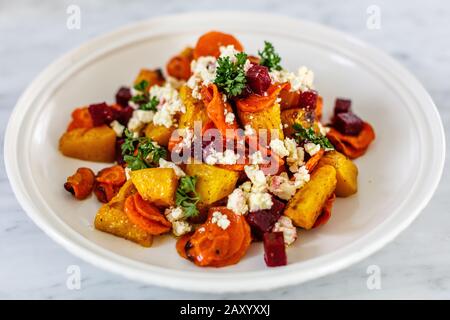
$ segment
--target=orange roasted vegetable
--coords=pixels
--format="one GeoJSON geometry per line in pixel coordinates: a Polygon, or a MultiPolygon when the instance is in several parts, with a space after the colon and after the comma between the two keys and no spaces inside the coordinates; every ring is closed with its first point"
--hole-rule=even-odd
{"type": "Polygon", "coordinates": [[[194,49],[194,59],[197,59],[202,56],[213,56],[217,58],[220,56],[220,47],[223,46],[234,45],[234,48],[238,51],[243,51],[243,47],[241,43],[233,36],[229,34],[224,33],[215,31],[210,31],[201,36],[198,40],[196,45],[194,49]]]}
{"type": "Polygon", "coordinates": [[[251,237],[250,228],[244,217],[245,216],[235,214],[230,210],[225,207],[214,207],[209,209],[209,213],[208,220],[199,228],[195,232],[185,244],[184,248],[187,257],[198,266],[206,266],[221,267],[236,264],[244,256],[248,249],[251,242],[251,237]],[[217,212],[222,215],[226,216],[230,223],[225,229],[219,226],[215,220],[217,212]]]}
{"type": "Polygon", "coordinates": [[[313,228],[319,227],[318,226],[326,224],[331,217],[332,207],[334,202],[336,198],[336,195],[333,193],[331,197],[327,200],[322,210],[322,212],[314,223],[313,228]]]}
{"type": "Polygon", "coordinates": [[[184,258],[187,259],[188,259],[185,248],[187,244],[192,236],[193,233],[189,233],[182,236],[177,240],[176,245],[176,249],[179,255],[184,258]]]}
{"type": "Polygon", "coordinates": [[[312,172],[321,159],[325,152],[323,149],[321,149],[308,160],[305,165],[306,169],[310,172],[312,172]]]}
{"type": "Polygon", "coordinates": [[[280,104],[281,110],[293,108],[297,108],[299,104],[300,97],[300,93],[301,94],[299,90],[295,91],[290,91],[289,87],[288,89],[284,89],[280,91],[279,98],[281,99],[280,104]]]}
{"type": "Polygon", "coordinates": [[[237,129],[238,126],[235,118],[232,123],[227,123],[225,120],[225,112],[233,112],[233,111],[229,103],[224,102],[221,94],[215,84],[212,84],[207,87],[203,87],[201,91],[204,103],[206,107],[208,118],[214,123],[215,127],[219,130],[223,137],[226,137],[226,131],[229,130],[233,131],[237,129]]]}
{"type": "Polygon", "coordinates": [[[67,182],[64,184],[64,188],[74,196],[77,200],[82,200],[88,197],[91,193],[93,189],[95,179],[95,175],[91,169],[82,167],[77,170],[75,174],[67,178],[67,182]]]}
{"type": "Polygon", "coordinates": [[[375,139],[375,133],[372,127],[368,122],[363,122],[363,128],[357,136],[345,135],[333,128],[330,128],[329,132],[327,133],[327,137],[337,150],[344,154],[348,157],[352,159],[358,158],[364,154],[372,141],[375,139]]]}
{"type": "Polygon", "coordinates": [[[95,179],[95,183],[94,192],[100,202],[107,203],[115,196],[122,186],[126,181],[126,176],[125,171],[123,167],[119,165],[116,165],[111,167],[100,170],[95,179]]]}
{"type": "Polygon", "coordinates": [[[160,213],[158,208],[154,206],[142,199],[140,195],[137,193],[126,199],[125,204],[125,212],[130,221],[135,224],[143,230],[153,235],[157,235],[165,233],[171,230],[171,223],[165,219],[165,217],[160,213]]]}
{"type": "Polygon", "coordinates": [[[180,80],[187,80],[190,78],[191,72],[190,64],[191,62],[189,58],[179,55],[177,55],[170,59],[166,66],[167,72],[169,75],[180,80]]]}
{"type": "Polygon", "coordinates": [[[82,107],[84,108],[79,108],[75,109],[72,113],[72,120],[67,129],[67,131],[70,131],[79,128],[86,128],[88,129],[93,127],[93,121],[91,115],[90,115],[88,107],[82,107]]]}
{"type": "Polygon", "coordinates": [[[262,95],[252,94],[245,98],[237,100],[236,104],[239,111],[242,112],[257,112],[262,111],[273,106],[276,102],[278,96],[283,89],[289,89],[290,85],[288,82],[283,84],[279,84],[271,85],[267,91],[267,95],[262,95]]]}

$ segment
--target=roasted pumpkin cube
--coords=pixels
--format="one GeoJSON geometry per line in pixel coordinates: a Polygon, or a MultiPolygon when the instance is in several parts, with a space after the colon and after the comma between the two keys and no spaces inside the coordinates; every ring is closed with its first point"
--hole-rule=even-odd
{"type": "Polygon", "coordinates": [[[181,114],[179,118],[179,128],[194,128],[194,122],[197,121],[201,122],[202,126],[208,121],[208,117],[205,106],[201,100],[195,99],[192,95],[192,90],[186,86],[181,86],[179,93],[180,98],[184,105],[186,109],[185,113],[181,114]]]}
{"type": "Polygon", "coordinates": [[[164,84],[165,80],[163,75],[161,69],[150,70],[148,69],[141,69],[138,75],[134,81],[134,85],[138,84],[144,80],[146,80],[149,84],[149,88],[154,85],[160,85],[160,86],[164,84]]]}
{"type": "Polygon", "coordinates": [[[284,134],[282,128],[282,124],[280,116],[280,106],[277,102],[273,106],[258,112],[246,112],[238,110],[238,115],[239,119],[243,126],[250,125],[257,133],[259,129],[264,129],[268,130],[268,135],[271,136],[271,131],[276,130],[278,137],[273,137],[275,138],[284,139],[284,134]]]}
{"type": "Polygon", "coordinates": [[[335,192],[337,197],[347,197],[356,193],[358,188],[357,183],[358,169],[356,165],[347,157],[341,153],[337,151],[329,151],[322,157],[318,165],[318,167],[326,165],[330,165],[334,167],[336,171],[336,175],[337,183],[335,192]]]}
{"type": "Polygon", "coordinates": [[[88,161],[103,162],[114,162],[115,158],[116,132],[104,124],[103,126],[95,127],[89,129],[85,128],[78,128],[64,133],[60,139],[59,144],[59,150],[66,156],[88,161]]]}
{"type": "Polygon", "coordinates": [[[130,172],[131,179],[142,198],[159,206],[171,206],[175,204],[175,195],[178,183],[178,178],[173,169],[169,168],[148,168],[146,169],[138,170],[130,172]]]}
{"type": "Polygon", "coordinates": [[[186,174],[190,176],[197,176],[196,190],[200,197],[200,202],[203,204],[209,205],[229,195],[234,189],[239,177],[238,173],[233,171],[209,165],[201,163],[202,164],[191,163],[193,164],[187,164],[185,170],[186,174]]]}
{"type": "Polygon", "coordinates": [[[325,165],[313,171],[310,180],[303,188],[299,189],[293,197],[289,201],[284,212],[284,214],[293,220],[294,225],[307,229],[311,229],[319,215],[320,215],[325,204],[335,190],[337,181],[336,178],[336,171],[333,166],[325,165]]]}
{"type": "Polygon", "coordinates": [[[170,138],[172,134],[175,129],[174,127],[170,127],[168,128],[162,125],[156,125],[152,123],[150,123],[146,126],[145,131],[145,133],[146,137],[147,137],[158,143],[159,145],[167,147],[170,138]]]}

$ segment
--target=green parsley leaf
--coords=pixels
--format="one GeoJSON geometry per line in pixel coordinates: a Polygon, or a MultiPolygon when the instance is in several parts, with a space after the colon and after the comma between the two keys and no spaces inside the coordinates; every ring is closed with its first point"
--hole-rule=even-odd
{"type": "Polygon", "coordinates": [[[240,52],[235,55],[236,61],[233,63],[229,57],[222,57],[217,60],[216,78],[215,78],[214,82],[218,87],[222,91],[229,97],[234,97],[241,94],[247,83],[244,67],[247,57],[247,53],[240,52]]]}
{"type": "Polygon", "coordinates": [[[140,105],[139,109],[149,111],[157,111],[157,108],[156,108],[159,104],[160,103],[159,99],[154,96],[152,97],[151,97],[149,101],[141,105],[140,105]]]}
{"type": "Polygon", "coordinates": [[[182,207],[186,217],[190,217],[197,216],[199,212],[196,206],[200,199],[199,194],[195,191],[195,187],[197,180],[197,176],[184,176],[180,178],[179,185],[176,192],[176,205],[182,207]]]}
{"type": "Polygon", "coordinates": [[[131,170],[138,170],[156,166],[159,162],[159,159],[167,157],[167,153],[166,149],[154,144],[149,138],[143,137],[136,138],[132,135],[134,134],[127,129],[126,128],[125,133],[126,138],[121,147],[122,154],[127,165],[131,170]]]}
{"type": "Polygon", "coordinates": [[[141,92],[146,92],[148,91],[149,83],[147,80],[143,80],[138,83],[134,85],[134,89],[141,92]]]}
{"type": "Polygon", "coordinates": [[[317,144],[321,146],[324,150],[334,149],[334,147],[328,139],[327,137],[321,134],[316,134],[313,128],[306,129],[301,125],[297,123],[295,123],[294,125],[293,123],[293,128],[296,132],[295,131],[294,135],[297,139],[298,140],[306,140],[315,144],[317,144]]]}
{"type": "Polygon", "coordinates": [[[258,51],[258,55],[260,56],[260,64],[269,68],[269,70],[281,70],[282,68],[280,64],[281,60],[281,58],[277,52],[275,50],[273,46],[270,42],[266,41],[264,41],[264,48],[262,51],[258,51]]]}

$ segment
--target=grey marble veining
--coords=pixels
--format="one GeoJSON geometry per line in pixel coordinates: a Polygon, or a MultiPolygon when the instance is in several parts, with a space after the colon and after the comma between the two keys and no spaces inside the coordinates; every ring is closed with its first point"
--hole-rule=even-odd
{"type": "MultiPolygon", "coordinates": [[[[87,40],[124,24],[162,14],[200,10],[239,10],[272,12],[314,21],[345,31],[391,54],[412,72],[422,82],[438,105],[448,137],[450,121],[450,41],[450,3],[446,1],[288,1],[129,1],[12,1],[0,0],[0,132],[2,140],[10,112],[21,93],[40,70],[60,55],[87,40]],[[82,10],[82,30],[68,32],[66,28],[66,9],[69,4],[77,4],[82,10]],[[367,6],[377,4],[381,10],[381,30],[369,30],[366,26],[367,6]]],[[[21,209],[10,188],[3,165],[3,148],[1,148],[0,185],[0,298],[38,298],[81,299],[96,298],[176,299],[187,298],[201,299],[220,298],[317,299],[340,298],[386,299],[399,298],[450,298],[450,174],[448,170],[448,159],[441,183],[433,199],[415,222],[395,240],[377,253],[357,264],[340,272],[301,285],[268,292],[216,295],[181,292],[143,285],[101,270],[71,255],[41,232],[21,209]],[[82,282],[80,290],[68,290],[66,268],[70,265],[77,265],[81,267],[82,282]],[[381,269],[381,290],[369,290],[366,285],[367,277],[366,270],[369,265],[378,265],[381,269]]]]}

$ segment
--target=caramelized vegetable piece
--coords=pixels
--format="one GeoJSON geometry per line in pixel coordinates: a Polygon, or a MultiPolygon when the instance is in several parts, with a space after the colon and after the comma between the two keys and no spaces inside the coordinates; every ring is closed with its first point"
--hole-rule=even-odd
{"type": "Polygon", "coordinates": [[[317,165],[324,154],[326,152],[322,149],[321,149],[308,160],[305,165],[306,169],[310,172],[312,172],[317,165]]]}
{"type": "Polygon", "coordinates": [[[181,114],[179,120],[179,128],[189,128],[193,129],[195,121],[200,121],[203,127],[208,121],[208,117],[205,105],[204,105],[203,101],[195,99],[192,95],[192,89],[184,85],[180,88],[179,95],[183,103],[186,108],[186,112],[181,114]]]}
{"type": "Polygon", "coordinates": [[[150,70],[148,69],[141,69],[139,73],[134,82],[134,86],[140,83],[145,79],[148,83],[148,89],[154,85],[160,85],[160,86],[164,84],[165,80],[163,75],[161,69],[150,70]]]}
{"type": "Polygon", "coordinates": [[[220,47],[223,46],[233,45],[237,51],[243,51],[243,47],[241,43],[233,36],[229,34],[224,33],[215,31],[211,31],[206,33],[199,38],[196,45],[194,49],[194,59],[197,59],[202,56],[213,56],[218,58],[220,54],[220,47]]]}
{"type": "Polygon", "coordinates": [[[88,197],[91,193],[93,189],[95,178],[93,171],[91,169],[82,167],[84,168],[78,168],[75,174],[67,178],[67,182],[64,184],[64,188],[69,192],[77,199],[82,200],[88,197]]]}
{"type": "Polygon", "coordinates": [[[264,234],[264,239],[263,237],[264,245],[264,259],[267,266],[272,267],[282,266],[287,264],[287,259],[286,250],[284,242],[283,232],[269,232],[264,234]]]}
{"type": "Polygon", "coordinates": [[[351,100],[342,98],[337,98],[335,102],[334,111],[334,115],[336,115],[340,113],[346,113],[351,111],[351,100]]]}
{"type": "Polygon", "coordinates": [[[94,188],[94,193],[99,201],[103,203],[107,203],[115,196],[118,191],[118,188],[111,184],[105,183],[100,183],[96,182],[94,188]]]}
{"type": "Polygon", "coordinates": [[[326,224],[331,217],[332,208],[336,195],[333,193],[329,199],[326,202],[322,210],[322,212],[317,219],[314,224],[313,228],[326,224]]]}
{"type": "Polygon", "coordinates": [[[356,136],[360,133],[363,127],[363,121],[356,115],[350,112],[346,113],[338,113],[333,119],[333,127],[337,129],[341,133],[345,135],[349,135],[356,136]]]}
{"type": "Polygon", "coordinates": [[[176,175],[174,170],[170,168],[147,168],[149,169],[136,170],[131,172],[131,178],[140,195],[146,200],[151,202],[158,206],[171,206],[175,204],[175,194],[178,183],[178,178],[176,175]]]}
{"type": "Polygon", "coordinates": [[[159,235],[170,231],[171,227],[171,223],[165,219],[165,217],[159,212],[158,208],[145,201],[141,198],[139,194],[134,194],[126,199],[125,204],[125,212],[128,218],[142,229],[150,234],[155,235],[159,235]]]}
{"type": "Polygon", "coordinates": [[[185,245],[185,252],[187,257],[197,265],[202,266],[207,266],[220,267],[235,264],[244,256],[248,249],[251,242],[251,238],[250,229],[245,219],[242,215],[236,215],[230,210],[224,207],[214,207],[209,209],[209,216],[207,221],[199,228],[195,232],[190,239],[185,245]],[[217,224],[213,222],[213,213],[217,211],[226,216],[230,223],[226,229],[221,228],[217,224]]]}
{"type": "Polygon", "coordinates": [[[126,176],[124,168],[121,166],[117,165],[112,167],[101,169],[97,175],[96,180],[97,182],[109,184],[120,187],[126,182],[126,176]]]}
{"type": "Polygon", "coordinates": [[[186,254],[186,246],[192,236],[193,233],[189,233],[182,236],[177,240],[176,245],[176,249],[179,255],[184,258],[187,259],[188,259],[187,255],[186,254]]]}
{"type": "Polygon", "coordinates": [[[298,108],[299,101],[300,97],[300,91],[292,91],[291,92],[289,88],[288,89],[284,89],[280,91],[279,98],[281,99],[280,103],[281,109],[282,110],[293,108],[298,108]]]}
{"type": "Polygon", "coordinates": [[[285,204],[276,198],[272,197],[273,206],[269,209],[251,212],[246,215],[246,219],[251,229],[253,235],[256,240],[262,240],[265,233],[270,232],[275,224],[282,215],[285,204]]]}
{"type": "Polygon", "coordinates": [[[182,80],[188,80],[190,77],[191,73],[191,69],[190,67],[191,61],[189,58],[179,55],[172,57],[167,64],[166,68],[169,75],[177,79],[182,80]]]}
{"type": "Polygon", "coordinates": [[[172,127],[167,128],[166,126],[162,125],[156,125],[152,122],[146,126],[145,131],[145,135],[153,141],[157,142],[159,145],[163,146],[167,146],[169,142],[170,138],[172,134],[175,129],[176,128],[172,127]]]}
{"type": "Polygon", "coordinates": [[[284,89],[289,88],[289,83],[280,84],[272,85],[267,91],[267,95],[252,94],[245,98],[237,100],[236,104],[239,111],[244,112],[258,112],[266,109],[271,107],[275,104],[279,94],[284,89]]]}
{"type": "Polygon", "coordinates": [[[349,157],[351,159],[357,158],[365,153],[370,144],[375,138],[375,133],[371,125],[364,121],[362,129],[358,135],[356,136],[345,135],[333,128],[330,128],[329,132],[327,133],[327,137],[337,150],[349,157]]]}
{"type": "Polygon", "coordinates": [[[71,131],[75,129],[81,128],[85,128],[88,129],[93,127],[93,121],[89,111],[88,107],[82,107],[84,108],[79,108],[75,109],[72,113],[72,120],[67,129],[67,131],[71,131]]]}

